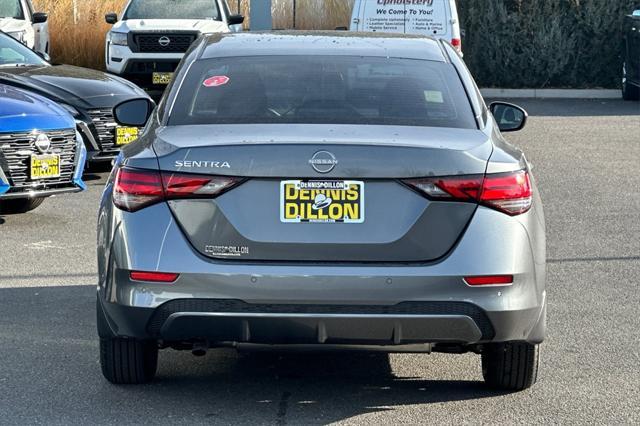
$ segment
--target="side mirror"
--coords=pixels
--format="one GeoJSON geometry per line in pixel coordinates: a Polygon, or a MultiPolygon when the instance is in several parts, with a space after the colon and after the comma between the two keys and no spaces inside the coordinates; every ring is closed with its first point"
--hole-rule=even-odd
{"type": "Polygon", "coordinates": [[[45,52],[38,51],[34,52],[40,57],[47,62],[51,62],[51,60],[50,55],[45,52]]]}
{"type": "Polygon", "coordinates": [[[46,13],[40,12],[37,12],[33,13],[32,18],[33,24],[38,24],[47,22],[48,18],[48,14],[46,13]]]}
{"type": "Polygon", "coordinates": [[[234,25],[239,25],[244,23],[244,16],[239,14],[234,14],[236,15],[230,15],[228,18],[228,24],[229,26],[234,25]]]}
{"type": "Polygon", "coordinates": [[[504,102],[495,102],[490,104],[489,108],[494,117],[501,132],[513,132],[521,130],[525,127],[528,117],[528,113],[522,108],[516,105],[504,102]]]}
{"type": "Polygon", "coordinates": [[[112,25],[117,23],[118,21],[118,15],[115,13],[107,13],[105,16],[105,22],[112,25]]]}
{"type": "Polygon", "coordinates": [[[149,99],[143,98],[138,98],[125,101],[119,104],[114,107],[114,115],[116,122],[120,125],[130,127],[144,127],[152,113],[155,106],[154,102],[149,99]]]}

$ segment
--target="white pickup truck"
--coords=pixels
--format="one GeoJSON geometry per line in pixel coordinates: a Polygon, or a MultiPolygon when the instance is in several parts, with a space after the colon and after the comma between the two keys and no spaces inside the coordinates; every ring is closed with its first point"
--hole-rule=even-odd
{"type": "Polygon", "coordinates": [[[47,54],[49,53],[49,35],[47,19],[47,13],[35,12],[31,0],[0,0],[0,31],[4,32],[16,39],[35,51],[47,54]]]}
{"type": "Polygon", "coordinates": [[[113,25],[106,38],[105,50],[107,70],[112,73],[123,77],[147,89],[163,89],[171,80],[174,71],[191,44],[202,34],[221,33],[240,30],[244,19],[242,15],[231,15],[226,0],[201,0],[179,1],[153,0],[129,0],[120,16],[115,13],[110,13],[105,16],[106,22],[113,25]]]}

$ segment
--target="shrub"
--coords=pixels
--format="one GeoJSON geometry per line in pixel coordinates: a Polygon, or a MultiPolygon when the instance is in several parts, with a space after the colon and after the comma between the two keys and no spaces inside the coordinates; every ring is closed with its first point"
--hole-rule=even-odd
{"type": "Polygon", "coordinates": [[[458,0],[462,26],[465,30],[464,45],[465,59],[481,86],[519,88],[572,87],[576,88],[593,87],[619,87],[623,39],[622,20],[637,6],[638,0],[462,0],[458,0]]]}

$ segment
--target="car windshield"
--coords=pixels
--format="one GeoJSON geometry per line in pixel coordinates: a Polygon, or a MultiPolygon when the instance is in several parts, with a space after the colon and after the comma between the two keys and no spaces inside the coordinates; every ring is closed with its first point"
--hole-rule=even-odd
{"type": "Polygon", "coordinates": [[[0,34],[0,67],[17,66],[42,66],[47,64],[45,61],[32,51],[20,43],[9,36],[4,34],[0,34]]]}
{"type": "Polygon", "coordinates": [[[24,14],[21,7],[20,0],[0,0],[0,18],[7,18],[24,19],[24,14]]]}
{"type": "Polygon", "coordinates": [[[221,20],[216,0],[133,0],[130,4],[124,15],[124,19],[206,19],[221,20]]]}
{"type": "Polygon", "coordinates": [[[420,60],[371,57],[327,56],[263,56],[259,57],[237,57],[202,60],[195,63],[186,77],[175,103],[169,121],[169,125],[204,124],[298,123],[309,124],[357,124],[444,127],[473,129],[477,127],[468,98],[453,66],[448,63],[420,60]]]}

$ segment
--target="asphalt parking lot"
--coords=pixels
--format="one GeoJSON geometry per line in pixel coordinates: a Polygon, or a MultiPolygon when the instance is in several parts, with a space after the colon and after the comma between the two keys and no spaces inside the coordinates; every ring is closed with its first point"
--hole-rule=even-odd
{"type": "Polygon", "coordinates": [[[519,101],[532,115],[528,128],[507,138],[524,149],[533,164],[547,214],[548,262],[548,338],[543,347],[540,379],[532,389],[517,394],[497,393],[483,388],[478,355],[426,355],[290,354],[281,356],[268,354],[239,355],[230,350],[213,350],[204,358],[169,350],[161,352],[158,376],[153,384],[135,387],[116,387],[104,381],[100,372],[94,314],[96,276],[95,253],[96,211],[106,172],[87,175],[88,192],[49,199],[39,209],[24,215],[0,216],[0,424],[105,424],[126,423],[322,424],[334,422],[352,424],[409,423],[571,423],[640,424],[640,350],[639,282],[640,260],[640,104],[617,101],[519,101]]]}

